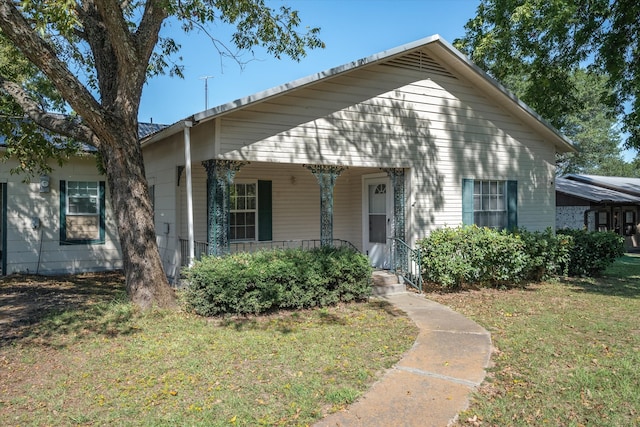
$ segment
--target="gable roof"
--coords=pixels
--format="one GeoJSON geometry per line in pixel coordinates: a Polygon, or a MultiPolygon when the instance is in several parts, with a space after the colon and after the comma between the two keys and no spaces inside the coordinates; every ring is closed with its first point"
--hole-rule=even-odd
{"type": "MultiPolygon", "coordinates": [[[[556,179],[556,191],[567,195],[583,199],[592,202],[599,203],[640,204],[640,194],[637,196],[623,192],[600,186],[596,184],[574,179],[576,177],[585,177],[587,176],[570,175],[566,177],[561,177],[556,179]]],[[[597,177],[600,178],[609,178],[620,179],[616,177],[597,177]]]]}
{"type": "Polygon", "coordinates": [[[438,35],[434,35],[362,59],[309,76],[200,112],[181,120],[141,141],[143,146],[160,140],[182,131],[187,126],[214,119],[240,109],[311,85],[379,63],[387,63],[402,67],[415,67],[439,74],[445,73],[452,76],[450,69],[469,80],[476,87],[540,134],[554,145],[559,152],[577,151],[569,140],[503,86],[474,64],[469,59],[438,35]]]}

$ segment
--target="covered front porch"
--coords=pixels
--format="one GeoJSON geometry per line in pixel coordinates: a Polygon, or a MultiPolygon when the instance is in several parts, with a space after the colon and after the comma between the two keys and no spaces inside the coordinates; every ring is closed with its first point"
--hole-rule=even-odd
{"type": "Polygon", "coordinates": [[[349,167],[335,165],[284,164],[263,162],[244,162],[225,160],[209,160],[192,165],[190,186],[184,169],[179,171],[178,232],[180,243],[181,266],[187,265],[204,254],[220,256],[241,251],[254,251],[260,249],[299,247],[307,248],[330,245],[339,246],[346,245],[368,255],[374,267],[390,269],[401,263],[406,264],[406,259],[394,251],[394,239],[405,241],[406,219],[406,174],[403,168],[349,167]]]}

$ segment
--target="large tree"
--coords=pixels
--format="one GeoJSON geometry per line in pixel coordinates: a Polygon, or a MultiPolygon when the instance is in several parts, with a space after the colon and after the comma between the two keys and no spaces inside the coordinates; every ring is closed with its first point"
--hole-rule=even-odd
{"type": "Polygon", "coordinates": [[[51,113],[22,82],[7,73],[0,74],[0,90],[11,97],[32,122],[46,130],[95,147],[101,159],[110,189],[122,251],[127,290],[134,303],[143,308],[155,306],[170,307],[175,304],[175,297],[167,281],[156,244],[152,210],[146,181],[141,149],[138,143],[138,112],[143,85],[150,74],[167,71],[181,71],[177,68],[169,70],[170,56],[179,49],[172,40],[159,38],[163,23],[170,18],[179,20],[185,32],[214,23],[223,23],[236,26],[231,42],[240,50],[262,45],[269,53],[278,57],[283,54],[298,59],[305,55],[305,49],[323,46],[316,27],[301,34],[298,30],[300,19],[296,12],[284,6],[277,10],[267,7],[263,0],[153,0],[143,1],[89,0],[0,0],[0,31],[42,75],[48,79],[78,118],[73,120],[51,113]]]}
{"type": "Polygon", "coordinates": [[[468,54],[475,63],[502,82],[517,78],[527,79],[519,96],[558,128],[563,128],[569,113],[577,112],[581,107],[576,96],[576,88],[572,75],[576,69],[586,65],[608,77],[609,92],[603,100],[622,118],[623,130],[628,136],[626,141],[628,146],[640,149],[640,1],[630,0],[481,0],[476,17],[467,23],[465,36],[455,42],[456,46],[468,54]]]}

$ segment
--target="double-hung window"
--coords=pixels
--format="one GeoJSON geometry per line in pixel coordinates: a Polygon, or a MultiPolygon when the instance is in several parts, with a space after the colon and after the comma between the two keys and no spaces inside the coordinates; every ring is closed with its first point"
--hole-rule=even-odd
{"type": "Polygon", "coordinates": [[[493,180],[481,180],[463,179],[463,224],[467,225],[474,224],[481,227],[487,227],[497,229],[512,229],[517,227],[517,181],[493,180]]]}
{"type": "Polygon", "coordinates": [[[230,198],[230,240],[256,240],[257,230],[257,182],[238,182],[231,185],[230,198]]]}
{"type": "Polygon", "coordinates": [[[94,243],[104,243],[104,223],[105,185],[103,181],[60,181],[60,207],[61,213],[60,240],[61,244],[94,243]]]}

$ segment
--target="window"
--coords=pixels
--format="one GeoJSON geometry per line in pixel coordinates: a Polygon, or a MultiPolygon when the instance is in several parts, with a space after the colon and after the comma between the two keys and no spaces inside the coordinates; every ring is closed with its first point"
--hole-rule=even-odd
{"type": "Polygon", "coordinates": [[[257,221],[257,185],[254,181],[253,183],[235,183],[231,186],[230,197],[230,240],[256,240],[257,221]]]}
{"type": "Polygon", "coordinates": [[[507,225],[507,219],[505,185],[504,181],[474,181],[474,223],[479,226],[484,226],[497,229],[504,229],[507,225]]]}
{"type": "MultiPolygon", "coordinates": [[[[259,181],[239,181],[229,186],[229,237],[231,241],[255,240],[262,241],[272,241],[272,181],[257,180],[259,181]]],[[[211,206],[210,201],[207,194],[207,206],[211,206]]],[[[207,235],[209,235],[209,228],[211,224],[207,223],[207,235]]],[[[209,211],[207,215],[213,215],[209,211]]],[[[212,184],[208,183],[208,187],[212,184]]]]}
{"type": "Polygon", "coordinates": [[[463,179],[463,225],[474,224],[483,227],[488,227],[498,229],[511,229],[517,227],[517,181],[485,180],[481,180],[463,179]]]}
{"type": "Polygon", "coordinates": [[[624,222],[623,223],[623,234],[626,236],[633,236],[636,232],[636,212],[632,210],[625,210],[623,218],[624,222]]]}
{"type": "Polygon", "coordinates": [[[99,213],[98,182],[69,181],[67,184],[67,215],[96,215],[99,213]]]}
{"type": "Polygon", "coordinates": [[[605,211],[600,211],[596,212],[596,230],[599,231],[608,231],[609,229],[609,212],[605,211]]]}
{"type": "Polygon", "coordinates": [[[60,180],[60,205],[61,215],[60,240],[61,244],[104,243],[104,220],[105,186],[104,181],[64,181],[60,180]]]}

